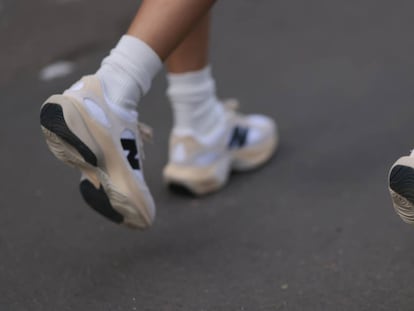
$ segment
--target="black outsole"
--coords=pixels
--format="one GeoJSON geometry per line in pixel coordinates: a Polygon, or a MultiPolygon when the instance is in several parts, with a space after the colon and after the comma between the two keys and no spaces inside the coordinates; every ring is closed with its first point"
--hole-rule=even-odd
{"type": "Polygon", "coordinates": [[[91,208],[97,212],[111,221],[119,224],[124,221],[123,215],[116,211],[112,206],[109,199],[102,186],[98,189],[88,180],[83,180],[80,184],[80,191],[84,199],[91,208]]]}
{"type": "Polygon", "coordinates": [[[69,129],[65,121],[62,108],[59,104],[50,103],[46,103],[41,109],[40,118],[40,122],[42,126],[50,131],[75,148],[84,159],[88,163],[96,167],[97,165],[97,158],[93,152],[69,129]]]}
{"type": "Polygon", "coordinates": [[[196,197],[198,196],[187,187],[181,184],[175,183],[169,183],[168,186],[169,190],[179,195],[189,197],[196,197]]]}
{"type": "Polygon", "coordinates": [[[406,199],[414,205],[414,169],[411,167],[400,165],[396,165],[390,173],[389,181],[389,185],[392,190],[398,194],[406,199]]]}

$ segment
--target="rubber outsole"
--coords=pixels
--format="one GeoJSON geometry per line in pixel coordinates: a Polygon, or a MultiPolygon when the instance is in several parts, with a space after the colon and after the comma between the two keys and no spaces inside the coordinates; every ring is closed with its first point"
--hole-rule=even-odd
{"type": "Polygon", "coordinates": [[[40,118],[40,122],[42,126],[58,136],[70,145],[74,147],[84,159],[88,163],[96,167],[97,165],[97,158],[93,152],[69,129],[64,119],[62,107],[58,104],[51,103],[47,103],[41,108],[40,118]]]}
{"type": "Polygon", "coordinates": [[[112,206],[108,197],[101,184],[99,189],[96,189],[94,185],[88,180],[82,180],[80,184],[80,191],[84,199],[88,204],[91,208],[108,219],[116,223],[121,224],[124,220],[123,215],[116,211],[112,206]]]}
{"type": "Polygon", "coordinates": [[[181,183],[175,182],[168,182],[167,185],[168,189],[176,194],[188,197],[197,197],[197,193],[189,187],[181,183]]]}
{"type": "Polygon", "coordinates": [[[392,168],[389,177],[389,187],[394,208],[403,221],[409,224],[414,224],[414,169],[411,167],[403,165],[397,165],[392,168]]]}
{"type": "Polygon", "coordinates": [[[414,204],[414,170],[413,168],[401,165],[397,165],[390,171],[390,188],[395,192],[404,197],[409,201],[414,204]]]}
{"type": "MultiPolygon", "coordinates": [[[[58,104],[50,103],[46,103],[42,108],[40,114],[40,123],[45,130],[44,131],[49,147],[56,157],[64,162],[74,166],[78,166],[84,169],[88,164],[94,167],[97,167],[97,157],[68,127],[65,120],[62,107],[58,104]],[[61,150],[62,143],[58,140],[60,139],[76,150],[86,163],[82,163],[76,154],[69,154],[61,150]]],[[[123,223],[124,219],[123,215],[113,208],[107,194],[102,186],[98,189],[88,180],[84,179],[80,185],[80,191],[84,199],[91,208],[109,220],[118,224],[123,223]]]]}

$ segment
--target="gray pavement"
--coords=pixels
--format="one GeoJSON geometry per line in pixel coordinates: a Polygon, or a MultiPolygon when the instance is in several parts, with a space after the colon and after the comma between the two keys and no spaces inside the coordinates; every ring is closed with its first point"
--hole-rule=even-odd
{"type": "Polygon", "coordinates": [[[141,119],[152,125],[156,132],[155,144],[146,146],[146,177],[159,209],[155,226],[147,232],[130,231],[112,224],[97,215],[84,204],[77,189],[78,173],[58,162],[48,151],[40,133],[38,116],[40,104],[49,94],[61,91],[83,74],[92,72],[125,28],[137,5],[131,1],[126,3],[92,0],[40,0],[34,1],[0,0],[0,132],[2,144],[0,167],[2,179],[0,190],[0,310],[10,311],[121,310],[189,310],[193,311],[262,310],[414,310],[414,229],[402,223],[392,210],[386,187],[387,169],[397,157],[413,148],[414,114],[414,2],[406,0],[224,1],[219,2],[214,13],[212,58],[221,96],[238,96],[244,111],[266,113],[278,119],[282,140],[280,151],[270,164],[256,172],[235,175],[223,192],[200,199],[189,198],[169,192],[162,183],[161,174],[165,162],[171,114],[164,95],[165,83],[162,74],[157,78],[152,90],[141,105],[141,119]],[[66,77],[46,82],[38,78],[40,69],[57,60],[71,60],[76,66],[74,72],[66,77]]]}

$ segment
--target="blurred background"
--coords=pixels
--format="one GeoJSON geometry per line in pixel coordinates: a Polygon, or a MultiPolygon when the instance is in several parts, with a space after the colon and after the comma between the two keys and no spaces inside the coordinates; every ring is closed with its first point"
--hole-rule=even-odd
{"type": "Polygon", "coordinates": [[[414,2],[406,0],[313,0],[253,0],[219,1],[214,10],[211,57],[221,96],[239,97],[244,112],[261,112],[273,116],[279,123],[282,141],[279,152],[267,166],[252,173],[235,175],[228,187],[221,192],[202,199],[195,199],[171,193],[162,183],[161,172],[166,161],[171,112],[165,97],[165,81],[162,73],[157,77],[151,91],[140,106],[140,118],[155,129],[155,143],[146,147],[145,173],[158,207],[158,217],[154,227],[146,232],[130,231],[112,224],[97,215],[84,204],[77,189],[79,174],[57,161],[49,152],[41,136],[38,116],[40,105],[51,94],[61,92],[83,75],[94,72],[102,59],[125,31],[140,2],[135,1],[60,0],[0,0],[0,133],[2,144],[0,159],[1,184],[0,191],[0,310],[206,310],[412,310],[414,303],[414,229],[402,223],[392,210],[386,183],[389,166],[414,146],[414,37],[414,2]]]}

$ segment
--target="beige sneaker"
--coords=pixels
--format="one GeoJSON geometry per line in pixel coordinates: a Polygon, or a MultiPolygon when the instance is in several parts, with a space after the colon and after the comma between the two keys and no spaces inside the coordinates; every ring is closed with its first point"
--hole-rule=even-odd
{"type": "Polygon", "coordinates": [[[105,96],[101,83],[96,76],[86,76],[61,95],[52,95],[41,107],[40,119],[43,132],[49,148],[58,159],[79,169],[82,173],[81,190],[83,197],[94,209],[114,222],[121,223],[134,228],[146,228],[151,225],[155,217],[155,205],[145,182],[142,169],[143,152],[138,122],[136,113],[125,110],[118,106],[111,104],[105,96]]]}
{"type": "Polygon", "coordinates": [[[197,195],[203,195],[218,190],[226,184],[231,171],[244,171],[253,169],[261,165],[271,158],[278,144],[278,135],[276,123],[270,118],[260,115],[252,115],[244,116],[236,112],[238,104],[234,99],[224,102],[225,125],[218,129],[208,137],[196,137],[192,133],[172,132],[170,140],[169,162],[164,170],[164,180],[169,185],[182,187],[197,195]]]}
{"type": "Polygon", "coordinates": [[[389,189],[394,209],[404,222],[413,225],[414,223],[414,158],[412,152],[411,156],[406,156],[402,157],[394,163],[390,170],[389,177],[389,189]]]}

